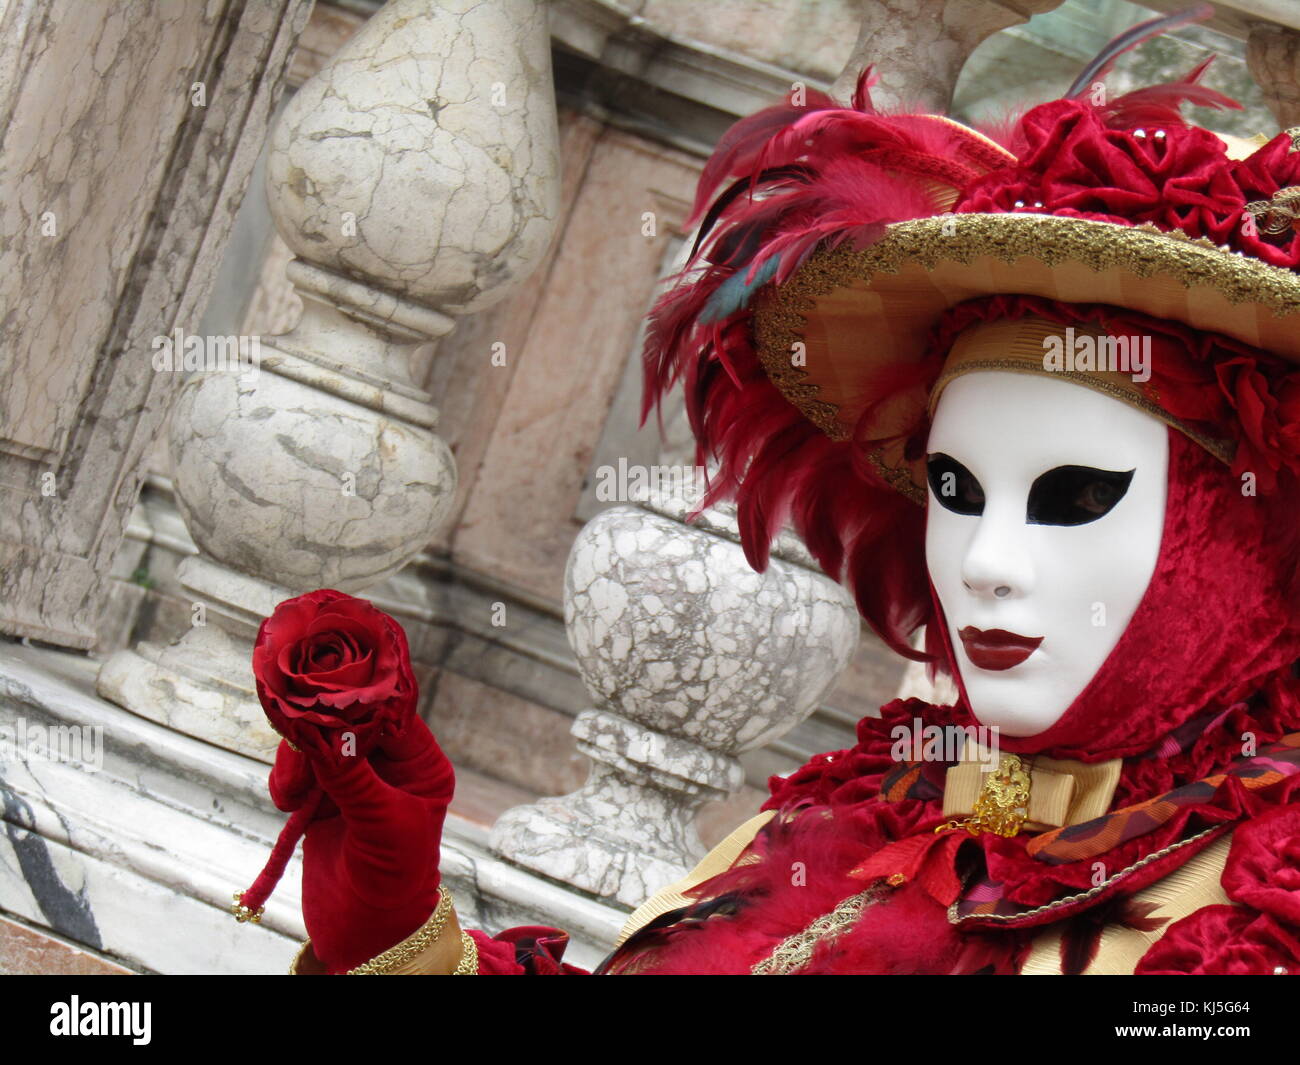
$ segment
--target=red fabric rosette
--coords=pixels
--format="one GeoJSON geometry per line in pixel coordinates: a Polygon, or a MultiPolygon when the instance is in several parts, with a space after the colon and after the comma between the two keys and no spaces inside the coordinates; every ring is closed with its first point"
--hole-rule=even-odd
{"type": "Polygon", "coordinates": [[[1279,972],[1300,973],[1300,942],[1294,930],[1257,911],[1229,905],[1216,905],[1203,908],[1173,924],[1146,954],[1135,969],[1136,975],[1267,975],[1279,972]]]}
{"type": "Polygon", "coordinates": [[[1236,902],[1264,913],[1291,926],[1295,934],[1300,936],[1300,804],[1290,804],[1259,818],[1246,822],[1236,831],[1221,879],[1225,892],[1236,902]]]}
{"type": "Polygon", "coordinates": [[[1236,475],[1249,471],[1256,474],[1259,489],[1267,494],[1275,489],[1277,472],[1285,468],[1300,475],[1300,374],[1287,374],[1272,382],[1262,373],[1258,361],[1249,357],[1240,357],[1218,363],[1215,368],[1220,388],[1236,413],[1240,432],[1233,470],[1236,475]]]}

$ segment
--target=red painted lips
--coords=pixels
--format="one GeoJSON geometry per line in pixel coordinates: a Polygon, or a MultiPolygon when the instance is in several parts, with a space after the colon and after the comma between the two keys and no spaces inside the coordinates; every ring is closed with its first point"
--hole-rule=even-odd
{"type": "Polygon", "coordinates": [[[968,625],[958,632],[970,661],[978,668],[993,671],[1007,670],[1025,661],[1042,643],[1043,637],[1026,637],[1000,629],[984,631],[968,625]]]}

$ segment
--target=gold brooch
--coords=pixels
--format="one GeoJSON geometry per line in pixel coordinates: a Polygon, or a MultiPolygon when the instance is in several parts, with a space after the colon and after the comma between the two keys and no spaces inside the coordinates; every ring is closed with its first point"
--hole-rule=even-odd
{"type": "Polygon", "coordinates": [[[1030,774],[1017,755],[1008,754],[1002,756],[998,769],[986,777],[973,807],[972,815],[964,820],[953,820],[937,827],[936,832],[963,827],[972,835],[989,832],[1005,837],[1011,837],[1019,834],[1027,815],[1031,784],[1030,774]]]}

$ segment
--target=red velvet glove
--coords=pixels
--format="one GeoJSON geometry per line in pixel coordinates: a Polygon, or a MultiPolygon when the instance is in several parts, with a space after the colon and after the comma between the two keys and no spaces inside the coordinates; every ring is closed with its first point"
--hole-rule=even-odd
{"type": "Polygon", "coordinates": [[[364,963],[414,933],[430,917],[438,902],[440,843],[443,821],[454,790],[453,768],[424,722],[413,713],[399,733],[382,736],[370,758],[323,759],[281,745],[270,783],[273,799],[281,806],[309,801],[315,781],[324,795],[306,828],[302,898],[304,920],[315,954],[330,973],[342,973],[364,963]]]}
{"type": "Polygon", "coordinates": [[[259,696],[270,722],[284,736],[268,786],[278,808],[293,812],[261,876],[240,898],[242,917],[258,912],[285,868],[299,838],[304,835],[303,916],[317,958],[331,974],[349,971],[405,939],[428,920],[438,901],[441,826],[454,789],[453,768],[416,712],[417,693],[404,634],[395,621],[364,601],[326,589],[286,601],[263,624],[254,649],[254,670],[259,696]]]}

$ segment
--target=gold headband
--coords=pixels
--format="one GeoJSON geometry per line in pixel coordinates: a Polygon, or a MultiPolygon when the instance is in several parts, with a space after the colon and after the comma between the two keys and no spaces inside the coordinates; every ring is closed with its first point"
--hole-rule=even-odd
{"type": "Polygon", "coordinates": [[[947,384],[965,374],[982,370],[1041,374],[1091,388],[1127,404],[1174,427],[1226,465],[1232,462],[1232,444],[1204,435],[1168,413],[1144,391],[1144,382],[1134,379],[1144,371],[1149,381],[1151,367],[1149,344],[1142,353],[1133,351],[1143,338],[1132,336],[1112,337],[1095,324],[1064,325],[1033,316],[1016,319],[1003,319],[978,323],[962,331],[954,341],[929,398],[929,413],[932,418],[940,396],[947,384]]]}

